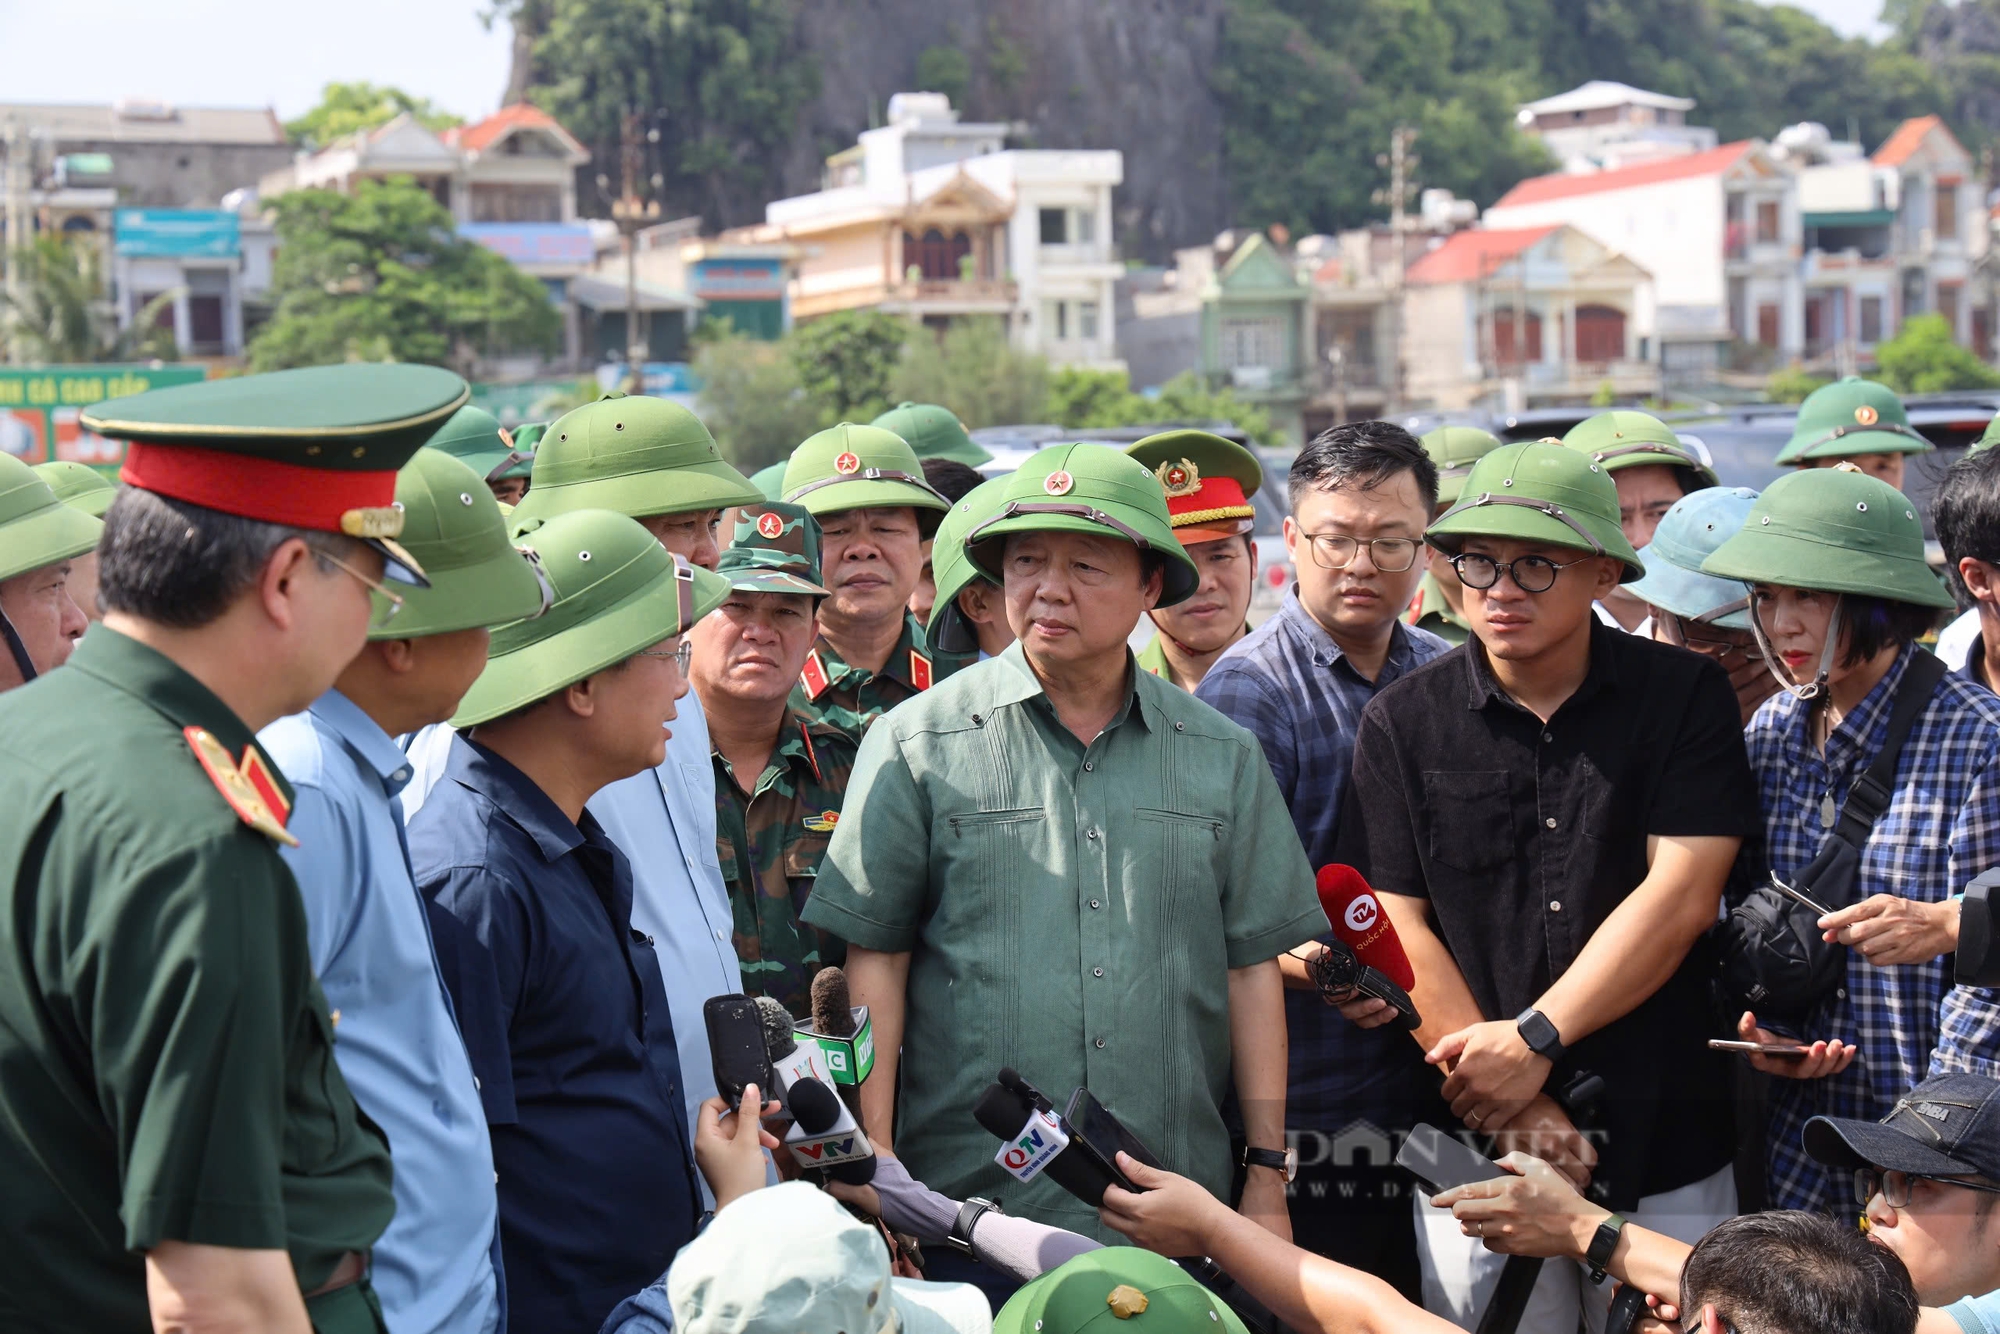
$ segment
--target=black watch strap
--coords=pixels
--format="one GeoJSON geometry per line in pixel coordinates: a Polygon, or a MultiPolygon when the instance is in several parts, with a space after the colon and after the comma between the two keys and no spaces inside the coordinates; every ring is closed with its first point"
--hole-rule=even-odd
{"type": "Polygon", "coordinates": [[[1522,1013],[1515,1021],[1518,1032],[1530,1050],[1554,1063],[1560,1063],[1566,1049],[1554,1024],[1537,1009],[1531,1008],[1522,1013]]]}
{"type": "Polygon", "coordinates": [[[1592,1284],[1601,1283],[1605,1277],[1611,1257],[1617,1246],[1619,1237],[1627,1221],[1621,1216],[1614,1213],[1599,1226],[1593,1237],[1584,1257],[1592,1284]]]}
{"type": "Polygon", "coordinates": [[[1289,1151],[1266,1149],[1245,1146],[1239,1162],[1244,1168],[1261,1167],[1278,1171],[1289,1184],[1291,1179],[1293,1158],[1289,1151]]]}
{"type": "Polygon", "coordinates": [[[971,1238],[978,1219],[989,1211],[998,1212],[1000,1207],[997,1201],[971,1197],[962,1203],[946,1240],[948,1247],[967,1256],[972,1256],[971,1238]]]}

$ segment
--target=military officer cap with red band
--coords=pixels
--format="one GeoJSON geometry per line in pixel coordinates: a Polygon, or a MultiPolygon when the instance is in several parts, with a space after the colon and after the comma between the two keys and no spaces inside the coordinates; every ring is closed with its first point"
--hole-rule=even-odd
{"type": "Polygon", "coordinates": [[[85,429],[129,443],[120,476],[124,484],[184,502],[251,520],[353,537],[383,552],[386,578],[424,585],[422,568],[397,542],[404,516],[395,502],[397,472],[470,395],[463,378],[439,367],[399,364],[343,364],[221,379],[166,388],[97,404],[79,417],[85,429]]]}
{"type": "Polygon", "coordinates": [[[1212,432],[1185,429],[1156,433],[1127,446],[1126,452],[1153,473],[1163,488],[1174,533],[1184,546],[1252,532],[1256,520],[1252,498],[1263,483],[1260,461],[1248,449],[1212,432]]]}

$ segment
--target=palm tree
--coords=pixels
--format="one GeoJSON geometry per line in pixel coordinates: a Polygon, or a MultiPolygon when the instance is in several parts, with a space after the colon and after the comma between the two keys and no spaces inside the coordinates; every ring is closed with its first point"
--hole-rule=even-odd
{"type": "Polygon", "coordinates": [[[24,275],[18,299],[0,290],[0,327],[11,324],[11,331],[29,362],[68,364],[175,358],[177,351],[171,328],[158,328],[159,315],[174,301],[174,291],[155,297],[136,313],[129,327],[121,330],[107,298],[97,249],[87,242],[44,235],[15,250],[12,259],[24,275]]]}

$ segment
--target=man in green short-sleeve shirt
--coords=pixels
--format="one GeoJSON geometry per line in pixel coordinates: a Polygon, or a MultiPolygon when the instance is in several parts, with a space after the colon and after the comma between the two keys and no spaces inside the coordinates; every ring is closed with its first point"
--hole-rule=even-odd
{"type": "Polygon", "coordinates": [[[856,1002],[872,1007],[878,1067],[862,1089],[869,1130],[886,1143],[894,1105],[894,1147],[915,1177],[954,1197],[1005,1195],[1007,1210],[1113,1241],[1092,1210],[1043,1178],[1022,1186],[994,1164],[998,1143],[974,1121],[970,1109],[1001,1066],[1012,1066],[1059,1102],[1084,1084],[1170,1166],[1227,1199],[1234,1167],[1220,1107],[1234,1082],[1252,1152],[1241,1210],[1284,1235],[1285,1024],[1277,956],[1327,930],[1306,862],[1255,738],[1203,703],[1134,667],[1124,640],[1149,606],[1189,596],[1198,576],[1171,532],[1159,483],[1137,462],[1104,446],[1081,444],[1042,450],[1018,472],[995,516],[968,535],[974,562],[1004,584],[1009,619],[1021,641],[882,716],[865,737],[834,839],[802,918],[850,942],[848,970],[856,1002]]]}
{"type": "Polygon", "coordinates": [[[90,629],[66,666],[0,698],[0,1236],[0,1329],[143,1331],[171,1318],[180,1327],[380,1334],[382,1319],[368,1280],[368,1253],[394,1212],[388,1145],[353,1100],[333,1055],[337,1021],[312,973],[302,897],[282,858],[292,791],[255,744],[255,729],[312,702],[362,646],[373,618],[423,573],[397,544],[396,471],[468,392],[458,376],[428,367],[351,365],[213,381],[101,404],[83,418],[91,429],[132,442],[99,549],[104,621],[90,629]]]}

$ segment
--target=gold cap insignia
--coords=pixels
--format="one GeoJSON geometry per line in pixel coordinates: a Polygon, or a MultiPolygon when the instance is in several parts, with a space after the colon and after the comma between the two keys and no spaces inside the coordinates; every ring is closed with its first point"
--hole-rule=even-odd
{"type": "Polygon", "coordinates": [[[340,528],[345,535],[360,539],[384,539],[399,537],[403,529],[404,515],[402,508],[397,506],[355,508],[346,511],[341,515],[340,528]]]}
{"type": "Polygon", "coordinates": [[[1066,495],[1073,489],[1074,480],[1071,474],[1065,470],[1058,469],[1045,476],[1044,486],[1045,493],[1054,496],[1066,495]]]}
{"type": "Polygon", "coordinates": [[[1121,1320],[1127,1320],[1144,1313],[1151,1303],[1145,1293],[1130,1285],[1120,1284],[1112,1289],[1105,1299],[1115,1317],[1121,1320]]]}
{"type": "Polygon", "coordinates": [[[768,511],[759,516],[757,523],[757,532],[766,539],[776,539],[782,534],[784,526],[782,518],[774,512],[768,511]]]}
{"type": "Polygon", "coordinates": [[[1183,458],[1177,461],[1164,462],[1155,469],[1155,474],[1168,497],[1179,497],[1191,494],[1199,490],[1202,482],[1198,467],[1193,461],[1183,458]]]}
{"type": "Polygon", "coordinates": [[[1856,422],[1863,426],[1873,426],[1879,421],[1879,415],[1878,410],[1871,405],[1864,404],[1855,408],[1853,415],[1856,422]]]}
{"type": "Polygon", "coordinates": [[[859,471],[861,467],[861,461],[855,453],[848,451],[838,455],[834,461],[834,467],[836,472],[842,475],[850,475],[859,471]]]}

